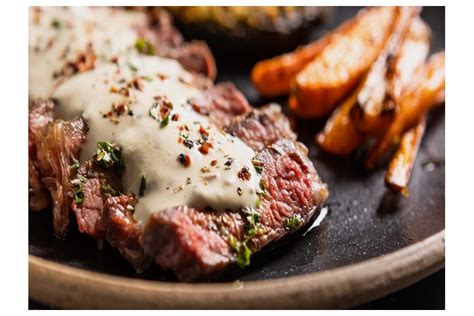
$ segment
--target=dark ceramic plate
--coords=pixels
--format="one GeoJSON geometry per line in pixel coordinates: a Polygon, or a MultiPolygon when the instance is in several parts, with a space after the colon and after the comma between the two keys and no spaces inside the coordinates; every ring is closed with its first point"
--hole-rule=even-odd
{"type": "MultiPolygon", "coordinates": [[[[430,115],[426,134],[422,142],[409,187],[410,197],[394,195],[385,189],[383,182],[385,167],[381,166],[370,173],[366,173],[355,156],[350,159],[337,158],[323,153],[314,145],[313,135],[322,128],[324,121],[296,121],[296,128],[300,140],[308,146],[311,158],[324,181],[328,184],[331,193],[327,205],[327,215],[318,226],[311,229],[311,225],[283,242],[254,256],[250,267],[227,276],[217,281],[224,282],[238,279],[243,282],[276,279],[292,276],[313,276],[339,267],[352,265],[359,267],[390,254],[411,253],[427,238],[437,236],[444,240],[445,214],[445,134],[444,107],[430,115]]],[[[137,275],[129,264],[109,245],[100,250],[91,238],[74,231],[64,240],[57,239],[53,234],[50,212],[36,213],[29,212],[30,283],[37,277],[32,274],[31,259],[44,258],[43,264],[52,262],[61,264],[53,266],[62,271],[66,267],[74,267],[103,274],[130,278],[166,281],[153,283],[159,285],[177,281],[172,275],[154,267],[142,275],[137,275]]],[[[232,80],[246,95],[251,103],[258,106],[274,101],[286,105],[286,100],[267,100],[260,98],[248,80],[253,63],[243,60],[229,60],[222,56],[216,56],[219,73],[218,81],[232,80]]],[[[422,15],[432,28],[432,52],[444,50],[444,37],[445,21],[444,8],[424,8],[422,15]]],[[[364,295],[354,301],[330,304],[305,300],[307,306],[346,306],[379,296],[423,277],[418,275],[408,282],[401,282],[398,286],[368,295],[364,295]]],[[[356,13],[358,8],[337,8],[332,19],[324,28],[331,29],[356,13]]],[[[80,305],[35,294],[30,285],[30,293],[43,301],[69,306],[97,306],[85,303],[80,305]]],[[[211,307],[216,305],[203,304],[186,305],[186,301],[175,302],[169,301],[164,302],[157,299],[159,303],[154,307],[191,306],[211,307]]],[[[437,253],[442,250],[442,257],[431,267],[427,268],[423,276],[441,267],[444,259],[444,243],[438,243],[437,253]]],[[[222,307],[236,306],[234,301],[217,304],[222,307]]],[[[324,30],[317,29],[310,37],[317,38],[324,30]]],[[[287,302],[279,306],[299,307],[287,302]]],[[[136,306],[151,307],[155,305],[145,304],[136,306]]],[[[100,274],[91,274],[97,279],[100,274]]],[[[260,306],[250,304],[238,306],[260,306]]],[[[262,282],[248,282],[255,285],[262,282]]],[[[128,279],[118,279],[124,282],[128,279]]]]}

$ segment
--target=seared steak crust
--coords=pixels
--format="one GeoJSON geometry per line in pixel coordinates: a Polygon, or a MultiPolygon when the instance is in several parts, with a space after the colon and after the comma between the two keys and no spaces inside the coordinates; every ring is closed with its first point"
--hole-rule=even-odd
{"type": "Polygon", "coordinates": [[[235,86],[232,82],[227,82],[218,84],[204,92],[203,97],[190,100],[189,101],[195,111],[201,114],[208,116],[212,123],[218,127],[223,128],[231,123],[232,119],[236,116],[245,114],[251,111],[252,109],[245,97],[235,86]]]}
{"type": "Polygon", "coordinates": [[[181,44],[178,48],[166,50],[159,56],[175,59],[187,70],[193,73],[201,74],[212,80],[216,79],[217,71],[215,61],[209,48],[205,42],[201,41],[192,41],[190,42],[181,44]]]}
{"type": "Polygon", "coordinates": [[[152,261],[151,257],[145,255],[142,247],[140,241],[142,233],[142,227],[137,223],[132,214],[134,207],[138,200],[134,195],[122,195],[113,197],[109,196],[105,201],[104,209],[103,224],[106,229],[106,239],[113,247],[117,248],[122,255],[133,265],[138,272],[142,272],[149,266],[152,261]]]}
{"type": "Polygon", "coordinates": [[[300,143],[295,141],[288,122],[277,106],[272,105],[249,112],[250,107],[244,97],[240,95],[233,85],[223,85],[212,90],[212,102],[202,103],[212,113],[219,113],[213,119],[224,117],[233,123],[226,128],[259,152],[255,159],[261,163],[263,192],[259,207],[253,211],[259,215],[258,231],[249,238],[248,231],[249,220],[246,211],[199,210],[186,206],[180,206],[159,211],[152,215],[144,228],[138,224],[132,214],[138,199],[132,194],[122,195],[121,170],[98,167],[92,160],[87,161],[74,171],[70,167],[72,162],[77,161],[86,132],[86,126],[81,118],[70,122],[55,120],[43,129],[36,150],[36,158],[42,178],[54,201],[54,224],[56,233],[60,236],[65,235],[69,221],[70,207],[76,216],[79,230],[99,240],[106,240],[131,262],[138,271],[144,271],[153,260],[163,268],[172,270],[181,281],[192,281],[207,278],[221,272],[238,261],[239,253],[235,245],[244,245],[252,252],[256,252],[269,243],[277,240],[307,223],[326,198],[328,193],[307,156],[307,149],[300,143]],[[80,204],[73,200],[73,182],[81,178],[84,195],[80,204]],[[290,230],[286,226],[287,221],[295,215],[298,220],[290,230]],[[242,116],[235,118],[233,113],[244,112],[242,116]],[[103,186],[108,186],[110,190],[104,191],[103,186]]]}
{"type": "Polygon", "coordinates": [[[235,261],[234,255],[229,247],[227,234],[238,236],[242,235],[244,223],[240,214],[236,213],[203,211],[185,206],[180,206],[159,211],[152,215],[144,229],[142,245],[146,254],[153,257],[162,268],[172,270],[180,280],[190,280],[203,279],[224,268],[235,261]]]}
{"type": "Polygon", "coordinates": [[[49,204],[49,202],[46,191],[40,179],[39,171],[37,170],[33,160],[30,157],[28,160],[29,190],[29,208],[34,211],[40,211],[46,208],[49,204]]]}
{"type": "Polygon", "coordinates": [[[36,146],[40,139],[44,128],[53,121],[53,103],[50,101],[39,101],[32,104],[29,109],[28,128],[28,140],[29,164],[28,168],[29,176],[29,209],[36,211],[40,211],[48,206],[49,202],[45,189],[41,181],[41,177],[36,164],[36,146]]]}
{"type": "Polygon", "coordinates": [[[144,229],[143,246],[146,254],[154,257],[156,262],[163,268],[170,269],[183,281],[190,281],[205,278],[224,269],[237,260],[232,243],[245,243],[253,253],[269,243],[280,239],[288,233],[287,220],[295,216],[299,219],[297,224],[291,228],[291,232],[306,224],[328,195],[328,191],[319,178],[312,164],[306,156],[307,150],[303,144],[289,140],[282,140],[260,152],[256,158],[263,163],[262,180],[266,189],[259,208],[255,210],[261,219],[261,225],[254,237],[246,239],[247,214],[242,212],[214,211],[204,211],[182,206],[159,211],[152,216],[144,229]]]}
{"type": "Polygon", "coordinates": [[[70,189],[71,171],[71,164],[79,159],[80,150],[82,145],[85,140],[86,126],[82,118],[73,121],[69,121],[57,120],[47,126],[42,134],[41,139],[37,145],[37,160],[38,168],[41,174],[43,182],[46,188],[50,192],[53,203],[54,226],[56,234],[63,237],[67,232],[69,220],[69,215],[71,203],[70,189]]]}
{"type": "Polygon", "coordinates": [[[201,41],[197,41],[185,42],[180,32],[174,26],[170,15],[165,11],[161,9],[158,9],[152,12],[151,26],[138,29],[138,34],[149,42],[154,44],[157,55],[167,58],[175,59],[187,70],[193,73],[202,75],[212,80],[216,79],[217,71],[214,58],[209,48],[205,42],[201,41]]]}
{"type": "Polygon", "coordinates": [[[259,151],[281,139],[289,139],[296,140],[296,135],[291,129],[289,119],[282,113],[280,105],[274,104],[270,104],[258,109],[254,109],[247,114],[234,118],[231,123],[226,128],[226,132],[227,132],[243,140],[248,146],[257,151],[259,151]]]}

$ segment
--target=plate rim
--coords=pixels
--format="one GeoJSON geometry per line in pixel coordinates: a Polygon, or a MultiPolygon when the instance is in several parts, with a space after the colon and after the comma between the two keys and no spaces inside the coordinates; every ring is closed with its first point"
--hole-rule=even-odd
{"type": "Polygon", "coordinates": [[[182,283],[137,279],[106,274],[78,268],[55,262],[29,254],[29,297],[39,302],[61,308],[92,309],[242,309],[343,308],[365,303],[384,296],[412,284],[444,267],[445,257],[445,229],[425,239],[390,253],[360,262],[332,269],[300,275],[267,280],[222,282],[218,283],[182,283]]]}

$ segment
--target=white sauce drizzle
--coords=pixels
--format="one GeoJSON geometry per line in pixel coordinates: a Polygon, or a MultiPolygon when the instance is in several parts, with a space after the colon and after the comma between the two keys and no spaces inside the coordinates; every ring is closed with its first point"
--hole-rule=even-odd
{"type": "Polygon", "coordinates": [[[121,59],[118,65],[111,64],[103,65],[92,71],[76,75],[59,86],[52,96],[57,102],[58,116],[69,119],[82,115],[88,123],[89,129],[86,142],[81,152],[81,163],[95,153],[97,141],[113,142],[122,146],[125,165],[124,190],[138,194],[142,175],[147,179],[145,193],[136,206],[135,218],[141,223],[145,223],[151,213],[171,206],[186,205],[198,208],[209,206],[217,210],[234,209],[256,206],[260,178],[251,162],[256,153],[240,140],[212,126],[207,117],[195,112],[187,102],[190,98],[199,96],[201,91],[189,85],[194,77],[184,70],[176,61],[155,57],[132,57],[121,59]],[[167,126],[161,128],[159,122],[150,116],[149,112],[155,97],[166,96],[173,106],[171,114],[179,114],[179,121],[174,121],[170,118],[167,126]],[[203,127],[209,134],[209,141],[213,146],[207,155],[198,150],[199,146],[195,141],[192,150],[179,141],[180,127],[188,126],[189,131],[184,131],[189,140],[197,140],[202,138],[200,128],[203,127]],[[137,77],[148,78],[140,81],[143,85],[142,90],[132,89],[129,97],[111,92],[111,88],[122,86],[137,77]],[[121,121],[115,123],[102,115],[110,111],[114,104],[126,104],[134,112],[132,117],[125,113],[117,118],[121,121]],[[187,167],[183,166],[177,159],[180,153],[189,155],[192,163],[187,167]],[[241,168],[247,168],[250,174],[250,180],[243,180],[237,176],[241,168]],[[226,167],[227,158],[232,158],[233,162],[226,167]],[[218,161],[216,165],[212,166],[212,160],[218,161]]]}
{"type": "Polygon", "coordinates": [[[81,115],[87,122],[89,129],[80,157],[81,163],[95,155],[97,142],[104,141],[116,143],[121,147],[125,165],[123,181],[125,193],[131,191],[138,195],[142,176],[147,178],[145,195],[139,199],[134,216],[143,225],[152,213],[172,206],[185,205],[202,209],[209,206],[217,210],[256,207],[260,179],[251,162],[256,153],[240,140],[219,130],[211,125],[207,117],[195,112],[186,101],[191,98],[200,96],[202,92],[191,85],[194,77],[173,60],[156,57],[139,56],[134,47],[137,37],[136,28],[149,22],[144,14],[120,11],[103,8],[71,8],[49,7],[40,9],[30,8],[29,47],[29,99],[53,97],[57,103],[56,113],[59,118],[74,119],[81,115]],[[98,57],[95,69],[71,76],[59,77],[53,76],[69,61],[74,61],[91,43],[98,57]],[[165,96],[174,106],[170,114],[179,114],[179,120],[175,121],[170,118],[167,126],[161,127],[159,122],[149,115],[150,109],[157,98],[165,96]],[[178,141],[179,135],[187,135],[188,139],[195,141],[202,138],[202,126],[208,133],[208,142],[213,145],[208,154],[202,154],[196,141],[190,149],[178,141]],[[116,91],[138,77],[141,88],[131,88],[128,96],[116,91]],[[111,111],[114,104],[127,106],[123,114],[110,117],[103,116],[111,111]],[[191,164],[186,168],[177,159],[181,153],[191,157],[191,164]],[[250,175],[250,180],[239,179],[238,172],[246,167],[250,175]],[[118,63],[111,63],[111,58],[120,56],[118,63]],[[225,165],[229,157],[233,159],[229,167],[225,165]],[[190,131],[181,130],[185,124],[190,131]],[[128,116],[129,109],[134,113],[128,116]]]}
{"type": "Polygon", "coordinates": [[[96,64],[105,61],[109,61],[112,57],[124,53],[131,54],[135,52],[134,45],[138,37],[137,28],[146,26],[148,22],[147,16],[143,13],[99,7],[92,8],[88,7],[46,7],[40,8],[30,7],[29,14],[29,99],[48,98],[55,86],[66,78],[57,75],[67,62],[73,62],[91,45],[97,57],[96,64]]]}

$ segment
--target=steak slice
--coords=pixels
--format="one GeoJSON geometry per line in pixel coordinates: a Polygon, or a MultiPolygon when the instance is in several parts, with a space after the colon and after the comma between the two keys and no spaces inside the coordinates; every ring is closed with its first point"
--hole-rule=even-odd
{"type": "Polygon", "coordinates": [[[87,234],[98,240],[104,239],[106,229],[103,222],[104,208],[104,204],[107,197],[118,195],[122,188],[122,170],[119,168],[106,168],[97,166],[92,158],[81,165],[78,170],[76,178],[71,182],[75,186],[73,190],[79,188],[82,195],[80,201],[72,201],[71,208],[76,216],[79,232],[87,234]]]}
{"type": "Polygon", "coordinates": [[[40,179],[41,177],[36,164],[36,146],[40,139],[44,128],[53,121],[53,110],[54,104],[50,101],[39,101],[32,104],[29,109],[28,126],[28,149],[29,155],[28,159],[29,187],[29,208],[34,211],[39,211],[44,209],[48,206],[49,202],[46,191],[40,179]]]}
{"type": "Polygon", "coordinates": [[[144,271],[152,262],[152,257],[145,255],[142,247],[140,241],[142,233],[142,227],[136,221],[133,216],[134,207],[138,200],[134,195],[122,195],[113,197],[109,197],[105,200],[103,222],[106,229],[106,239],[113,247],[117,248],[122,255],[133,265],[138,272],[144,271]]]}
{"type": "Polygon", "coordinates": [[[47,193],[44,187],[42,182],[41,182],[39,173],[32,159],[29,157],[28,164],[29,188],[29,208],[34,211],[40,211],[44,209],[49,205],[49,201],[47,195],[47,193]]]}
{"type": "Polygon", "coordinates": [[[138,28],[138,34],[143,38],[154,45],[157,55],[163,57],[177,60],[183,68],[193,73],[202,75],[212,80],[216,79],[217,71],[215,61],[210,49],[204,41],[198,41],[184,42],[182,35],[174,26],[171,16],[164,9],[158,9],[151,11],[151,25],[147,27],[138,28]]]}
{"type": "Polygon", "coordinates": [[[79,231],[89,235],[99,241],[106,240],[114,247],[134,266],[137,271],[143,271],[152,262],[151,257],[145,256],[141,247],[139,238],[142,232],[142,228],[136,221],[133,216],[134,208],[138,200],[132,193],[127,195],[120,193],[122,190],[122,177],[123,169],[116,167],[105,167],[95,164],[94,157],[82,164],[77,173],[76,177],[72,182],[73,185],[80,186],[82,195],[80,201],[73,200],[71,207],[76,216],[79,231]]]}
{"type": "Polygon", "coordinates": [[[275,104],[270,104],[261,108],[252,110],[252,111],[244,115],[235,118],[230,125],[226,126],[226,132],[239,138],[255,151],[259,151],[281,139],[287,139],[296,140],[296,135],[291,129],[289,119],[282,113],[280,105],[275,104]]]}
{"type": "Polygon", "coordinates": [[[280,239],[289,233],[306,224],[328,196],[327,188],[321,181],[307,155],[307,148],[302,144],[286,138],[261,151],[256,157],[262,164],[262,182],[266,191],[261,197],[260,207],[255,210],[246,210],[234,213],[226,211],[205,211],[183,206],[165,209],[154,214],[144,228],[142,245],[146,254],[153,257],[161,267],[172,270],[181,281],[191,281],[206,278],[220,272],[234,263],[244,267],[247,263],[251,252],[256,252],[269,243],[280,239]]]}
{"type": "Polygon", "coordinates": [[[176,48],[161,51],[163,53],[158,53],[160,56],[177,60],[183,68],[193,73],[201,74],[212,80],[216,79],[217,71],[215,61],[209,48],[204,41],[196,41],[187,42],[176,48]]]}
{"type": "Polygon", "coordinates": [[[196,112],[208,116],[212,123],[218,127],[223,128],[231,123],[236,116],[245,114],[252,111],[252,108],[243,94],[237,89],[233,83],[229,82],[220,83],[205,91],[202,97],[193,99],[188,101],[196,112]]]}
{"type": "Polygon", "coordinates": [[[37,160],[38,168],[41,174],[43,182],[46,188],[50,192],[53,203],[54,228],[57,236],[64,236],[67,232],[69,220],[69,213],[71,202],[70,190],[71,170],[71,164],[79,159],[81,147],[85,140],[86,126],[82,118],[72,121],[57,120],[48,125],[46,129],[42,132],[41,138],[37,145],[37,160]]]}

